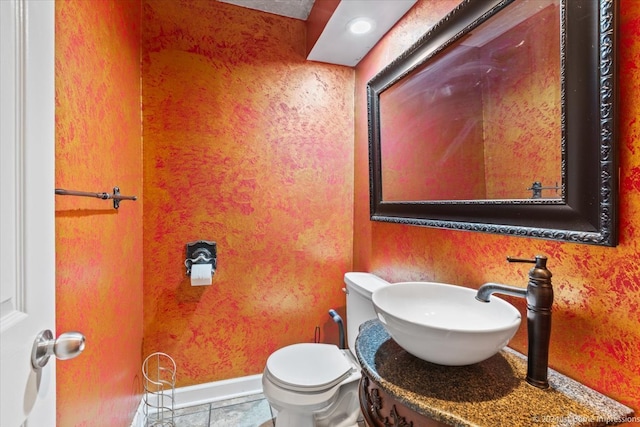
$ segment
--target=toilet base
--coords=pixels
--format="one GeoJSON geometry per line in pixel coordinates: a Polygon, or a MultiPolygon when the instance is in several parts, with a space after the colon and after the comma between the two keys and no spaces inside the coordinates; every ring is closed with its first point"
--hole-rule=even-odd
{"type": "Polygon", "coordinates": [[[333,406],[333,410],[325,416],[318,414],[314,417],[316,422],[315,427],[358,427],[358,420],[363,418],[359,404],[358,391],[357,387],[353,388],[353,384],[349,384],[341,390],[337,400],[333,406]]]}
{"type": "Polygon", "coordinates": [[[313,414],[308,414],[296,413],[288,411],[279,411],[276,417],[275,422],[275,427],[316,427],[315,420],[313,414]]]}
{"type": "MultiPolygon", "coordinates": [[[[275,402],[269,402],[277,411],[275,422],[275,427],[358,427],[358,420],[363,418],[360,409],[358,395],[357,380],[348,383],[344,384],[332,399],[323,408],[318,406],[311,405],[303,408],[298,406],[292,407],[289,405],[280,405],[275,402]]],[[[265,395],[269,401],[269,396],[265,395]]]]}
{"type": "Polygon", "coordinates": [[[275,419],[275,427],[359,427],[358,420],[363,419],[361,412],[352,413],[349,417],[341,416],[343,417],[330,417],[323,419],[318,419],[312,414],[303,414],[284,411],[278,413],[275,419]]]}

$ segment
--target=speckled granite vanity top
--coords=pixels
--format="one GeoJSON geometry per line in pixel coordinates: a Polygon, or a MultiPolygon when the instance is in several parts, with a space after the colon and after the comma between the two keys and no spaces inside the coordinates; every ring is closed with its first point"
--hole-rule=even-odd
{"type": "Polygon", "coordinates": [[[356,352],[365,373],[381,389],[413,411],[443,423],[455,426],[533,426],[537,425],[560,426],[598,426],[613,425],[632,420],[633,410],[553,370],[549,370],[550,389],[542,390],[528,384],[525,380],[527,365],[525,356],[508,348],[489,359],[477,364],[460,367],[446,367],[425,362],[411,355],[396,344],[379,321],[373,320],[362,325],[356,344],[356,352]]]}

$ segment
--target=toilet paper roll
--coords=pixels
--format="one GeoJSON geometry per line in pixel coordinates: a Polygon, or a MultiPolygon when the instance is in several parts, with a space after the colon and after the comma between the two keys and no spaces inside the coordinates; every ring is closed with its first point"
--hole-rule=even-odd
{"type": "Polygon", "coordinates": [[[193,264],[191,267],[191,285],[194,286],[211,285],[212,281],[212,264],[193,264]]]}

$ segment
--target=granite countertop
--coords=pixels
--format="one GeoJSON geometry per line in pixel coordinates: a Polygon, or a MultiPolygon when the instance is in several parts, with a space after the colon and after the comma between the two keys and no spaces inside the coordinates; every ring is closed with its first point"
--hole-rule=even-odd
{"type": "Polygon", "coordinates": [[[363,370],[380,389],[418,413],[443,423],[455,426],[530,426],[538,424],[552,426],[599,426],[614,425],[633,420],[633,410],[549,368],[550,388],[543,390],[530,385],[525,381],[527,366],[526,357],[510,348],[506,348],[491,358],[473,365],[458,367],[449,367],[433,364],[417,358],[403,350],[390,336],[380,321],[372,320],[362,325],[356,344],[356,352],[363,370]]]}

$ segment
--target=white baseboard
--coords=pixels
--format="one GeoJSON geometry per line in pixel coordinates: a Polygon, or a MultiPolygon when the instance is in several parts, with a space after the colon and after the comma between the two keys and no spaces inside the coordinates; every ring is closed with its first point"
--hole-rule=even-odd
{"type": "MultiPolygon", "coordinates": [[[[247,376],[184,387],[176,388],[175,393],[174,409],[176,409],[240,397],[262,393],[262,373],[257,375],[247,376]]],[[[132,422],[131,427],[143,427],[145,423],[144,416],[144,402],[142,399],[132,422]]]]}
{"type": "Polygon", "coordinates": [[[175,409],[239,397],[262,393],[262,374],[258,374],[250,376],[241,377],[184,387],[175,389],[175,409]]]}
{"type": "Polygon", "coordinates": [[[143,408],[144,401],[142,399],[135,413],[130,427],[144,427],[145,423],[143,408]]]}

